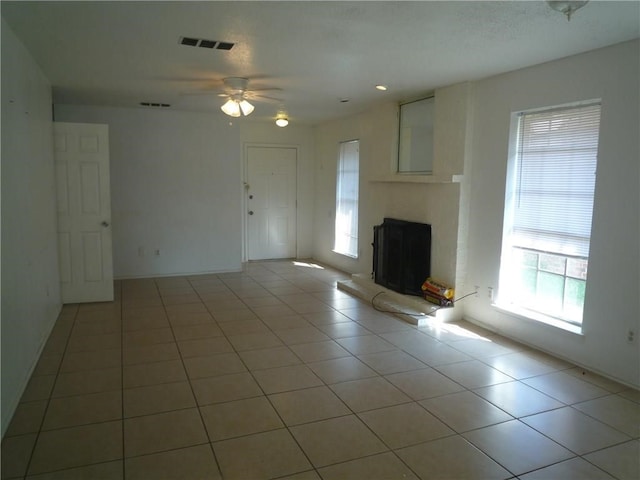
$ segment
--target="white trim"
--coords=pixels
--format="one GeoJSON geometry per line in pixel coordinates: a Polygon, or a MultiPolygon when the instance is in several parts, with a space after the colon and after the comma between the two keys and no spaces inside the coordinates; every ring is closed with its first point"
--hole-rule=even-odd
{"type": "Polygon", "coordinates": [[[411,173],[397,173],[386,176],[374,177],[368,181],[372,183],[408,183],[431,184],[451,184],[462,183],[465,175],[453,175],[449,176],[439,175],[431,175],[411,173]]]}
{"type": "Polygon", "coordinates": [[[508,314],[522,320],[545,324],[552,327],[561,329],[570,333],[575,334],[580,336],[584,336],[582,329],[582,327],[565,321],[523,308],[513,304],[505,304],[495,303],[490,305],[500,312],[508,314]]]}
{"type": "Polygon", "coordinates": [[[247,210],[247,199],[246,190],[247,192],[248,149],[252,147],[263,148],[276,148],[295,149],[296,153],[296,172],[295,176],[296,184],[296,221],[295,244],[295,258],[299,257],[298,244],[299,212],[298,206],[299,202],[299,196],[300,170],[299,166],[300,152],[300,146],[292,144],[284,144],[257,142],[243,142],[242,147],[241,175],[242,183],[240,187],[242,189],[241,196],[242,234],[241,233],[242,249],[242,256],[241,263],[248,263],[248,241],[247,237],[248,225],[247,226],[248,219],[246,214],[247,210]]]}

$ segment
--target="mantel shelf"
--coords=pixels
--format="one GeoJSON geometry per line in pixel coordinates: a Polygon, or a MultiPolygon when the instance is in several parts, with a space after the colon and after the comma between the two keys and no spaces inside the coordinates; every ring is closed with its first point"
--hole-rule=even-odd
{"type": "Polygon", "coordinates": [[[450,176],[434,175],[391,174],[387,176],[375,177],[369,180],[370,182],[377,183],[406,183],[429,184],[444,184],[461,183],[463,179],[463,175],[450,175],[450,176]]]}

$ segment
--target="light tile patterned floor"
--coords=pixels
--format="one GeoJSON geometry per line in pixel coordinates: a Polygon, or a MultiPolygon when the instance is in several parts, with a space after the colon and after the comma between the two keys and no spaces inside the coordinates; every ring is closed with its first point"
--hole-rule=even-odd
{"type": "Polygon", "coordinates": [[[640,479],[640,393],[466,323],[416,328],[336,289],[336,282],[347,276],[334,270],[276,261],[247,264],[241,273],[116,281],[116,302],[64,306],[2,443],[2,479],[272,479],[511,479],[640,479]]]}

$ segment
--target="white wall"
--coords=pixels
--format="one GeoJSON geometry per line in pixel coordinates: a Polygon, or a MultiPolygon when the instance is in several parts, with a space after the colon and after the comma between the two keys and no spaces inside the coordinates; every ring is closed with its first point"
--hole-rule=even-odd
{"type": "Polygon", "coordinates": [[[463,174],[461,183],[400,183],[378,180],[389,179],[396,156],[397,107],[391,103],[353,117],[331,121],[316,128],[316,191],[314,237],[314,258],[351,273],[371,272],[372,227],[386,216],[433,224],[432,274],[456,285],[458,295],[463,295],[479,285],[482,293],[459,303],[453,319],[461,315],[505,335],[631,385],[640,386],[640,309],[639,142],[639,53],[638,40],[467,84],[456,85],[436,91],[436,116],[434,140],[434,174],[444,179],[463,174]],[[487,287],[497,288],[498,284],[510,119],[512,112],[594,98],[602,98],[602,122],[587,294],[582,336],[542,324],[513,317],[495,309],[486,294],[487,287]],[[336,166],[339,141],[360,139],[361,181],[360,185],[359,258],[355,260],[333,253],[336,166]],[[626,342],[629,329],[635,330],[636,343],[626,342]]]}
{"type": "Polygon", "coordinates": [[[470,89],[468,84],[460,84],[436,91],[433,176],[443,181],[432,183],[414,183],[411,176],[394,175],[397,159],[398,109],[397,104],[386,104],[357,116],[326,123],[316,128],[316,193],[314,258],[351,273],[370,273],[372,269],[372,256],[373,226],[381,223],[385,217],[432,224],[431,275],[461,288],[457,262],[460,248],[466,247],[458,242],[461,185],[450,181],[453,176],[463,174],[466,155],[467,137],[467,115],[470,89]],[[359,259],[355,260],[332,252],[334,231],[336,175],[339,142],[359,138],[360,147],[359,259]]]}
{"type": "Polygon", "coordinates": [[[299,258],[311,256],[313,193],[313,130],[309,127],[292,125],[281,129],[272,122],[253,122],[248,119],[229,120],[225,115],[136,108],[114,108],[90,106],[55,105],[56,121],[64,121],[108,124],[110,129],[111,179],[114,273],[117,278],[233,271],[240,270],[243,259],[244,184],[244,146],[249,144],[294,146],[298,149],[298,194],[297,249],[299,258]],[[154,254],[159,248],[160,256],[154,254]]]}
{"type": "Polygon", "coordinates": [[[49,82],[3,19],[1,26],[2,85],[1,184],[2,215],[1,226],[2,297],[1,302],[1,383],[2,435],[5,430],[61,308],[57,251],[57,229],[55,203],[55,180],[52,150],[51,89],[49,82]]]}
{"type": "Polygon", "coordinates": [[[397,108],[393,105],[386,105],[371,112],[326,123],[316,128],[315,135],[315,186],[316,198],[313,230],[314,234],[313,255],[315,259],[350,273],[371,273],[372,263],[372,249],[370,245],[373,239],[373,225],[383,222],[377,213],[381,210],[382,198],[375,198],[372,186],[367,180],[373,176],[372,170],[377,162],[389,162],[397,127],[397,108]],[[358,222],[359,236],[358,249],[359,255],[357,259],[337,254],[332,251],[334,244],[336,193],[336,176],[340,142],[349,141],[359,139],[360,180],[359,189],[359,215],[358,222]]]}
{"type": "Polygon", "coordinates": [[[242,180],[241,176],[242,156],[239,121],[229,125],[228,117],[222,115],[136,108],[116,108],[66,105],[55,105],[56,121],[109,124],[114,273],[116,278],[137,277],[240,270],[242,258],[242,180]]]}
{"type": "Polygon", "coordinates": [[[465,306],[465,316],[509,336],[629,384],[640,386],[640,314],[639,163],[639,42],[633,41],[487,79],[476,84],[473,124],[474,132],[471,151],[470,188],[470,201],[468,245],[468,284],[483,288],[498,286],[510,114],[515,111],[598,98],[602,99],[601,129],[589,268],[582,335],[573,334],[539,323],[519,319],[495,310],[484,293],[477,298],[471,298],[465,306]],[[632,345],[626,341],[628,329],[635,329],[636,341],[632,345]]]}

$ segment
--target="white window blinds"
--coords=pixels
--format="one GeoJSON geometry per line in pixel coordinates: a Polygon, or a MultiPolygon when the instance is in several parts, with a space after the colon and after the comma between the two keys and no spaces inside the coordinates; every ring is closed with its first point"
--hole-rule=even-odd
{"type": "Polygon", "coordinates": [[[600,108],[598,103],[584,106],[520,114],[519,130],[514,214],[511,245],[572,256],[588,257],[597,161],[600,108]]]}
{"type": "Polygon", "coordinates": [[[359,141],[341,142],[337,171],[336,208],[334,250],[339,253],[353,257],[358,257],[358,208],[359,186],[359,141]]]}

